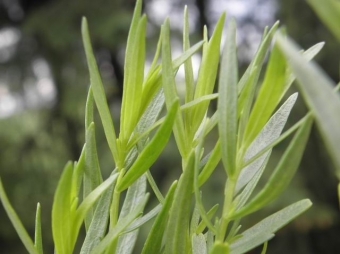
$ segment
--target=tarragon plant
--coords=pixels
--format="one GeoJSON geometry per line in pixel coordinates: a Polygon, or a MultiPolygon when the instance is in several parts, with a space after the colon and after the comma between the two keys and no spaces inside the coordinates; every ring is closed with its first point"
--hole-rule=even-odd
{"type": "MultiPolygon", "coordinates": [[[[190,45],[188,11],[184,9],[183,54],[172,60],[170,41],[170,23],[167,19],[162,26],[158,44],[151,67],[144,77],[145,40],[147,17],[141,14],[142,2],[138,0],[134,12],[127,43],[124,70],[124,86],[120,120],[120,132],[116,133],[92,48],[86,18],[82,22],[82,34],[90,76],[90,83],[85,112],[85,144],[78,162],[67,162],[56,189],[52,210],[52,229],[56,254],[67,254],[75,252],[75,242],[81,243],[80,254],[115,253],[132,253],[140,227],[153,218],[153,224],[149,232],[141,253],[194,254],[244,253],[264,243],[262,254],[266,252],[267,242],[277,230],[309,208],[312,203],[307,199],[299,201],[273,214],[247,229],[241,229],[242,219],[250,214],[259,210],[278,197],[289,184],[299,165],[309,134],[312,122],[312,115],[308,114],[289,129],[283,132],[284,126],[297,98],[297,94],[292,95],[282,104],[282,99],[295,78],[281,50],[283,38],[273,39],[278,27],[278,22],[270,29],[266,28],[256,54],[243,75],[239,79],[236,40],[236,23],[233,19],[228,22],[225,45],[221,47],[221,38],[224,30],[225,14],[220,17],[210,39],[205,27],[203,40],[194,45],[190,45]],[[182,173],[172,184],[167,193],[161,193],[149,170],[160,155],[173,133],[181,157],[182,173]],[[222,204],[207,208],[203,205],[201,186],[208,181],[221,160],[226,175],[225,188],[220,194],[224,199],[222,204]],[[102,178],[96,147],[94,112],[96,106],[115,165],[110,176],[106,179],[102,178]],[[292,139],[275,168],[267,168],[271,173],[270,178],[259,191],[253,191],[267,166],[273,147],[291,135],[292,139]],[[175,79],[178,69],[183,65],[185,72],[185,94],[181,105],[175,79]],[[205,150],[205,138],[214,128],[218,130],[218,140],[211,151],[205,150]],[[149,195],[145,190],[148,184],[160,203],[148,212],[144,212],[149,195]],[[203,55],[197,79],[194,78],[191,56],[199,51],[203,55]],[[77,239],[81,226],[85,224],[86,238],[81,240],[77,239]],[[217,100],[217,110],[211,113],[208,109],[211,100],[217,100]],[[264,64],[268,50],[270,54],[266,69],[264,64]],[[212,92],[218,79],[218,93],[212,92]],[[265,69],[264,80],[260,78],[261,69],[265,69]],[[160,113],[165,105],[166,111],[165,117],[160,113]]],[[[0,181],[0,197],[4,207],[18,234],[29,253],[39,254],[43,253],[40,217],[41,207],[37,205],[36,228],[34,241],[29,236],[9,202],[0,181]]],[[[309,60],[322,48],[321,43],[306,51],[293,53],[309,60]]]]}

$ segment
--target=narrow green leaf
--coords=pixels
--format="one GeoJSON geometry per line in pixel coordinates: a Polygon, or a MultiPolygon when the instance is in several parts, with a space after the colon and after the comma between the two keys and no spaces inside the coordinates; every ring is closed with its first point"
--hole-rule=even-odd
{"type": "Polygon", "coordinates": [[[120,132],[122,136],[122,142],[127,143],[138,121],[139,113],[140,112],[142,88],[144,76],[145,48],[146,17],[144,16],[139,20],[137,29],[135,35],[131,36],[131,30],[129,36],[127,49],[126,53],[126,57],[124,73],[123,96],[122,104],[120,132]]]}
{"type": "Polygon", "coordinates": [[[148,181],[149,184],[158,200],[162,205],[164,202],[164,198],[155,181],[150,172],[150,171],[149,169],[146,173],[148,181]]]}
{"type": "Polygon", "coordinates": [[[254,235],[255,236],[249,237],[248,241],[245,241],[242,245],[238,245],[234,243],[231,244],[230,249],[230,254],[241,254],[246,253],[251,250],[265,242],[266,242],[273,238],[275,235],[271,233],[263,232],[262,233],[254,235]]]}
{"type": "Polygon", "coordinates": [[[175,192],[174,201],[171,208],[167,228],[167,234],[165,246],[165,254],[171,254],[175,253],[180,254],[187,254],[191,247],[189,235],[189,224],[192,199],[192,192],[194,179],[195,165],[195,155],[193,151],[190,156],[186,167],[180,178],[178,185],[175,192]]]}
{"type": "Polygon", "coordinates": [[[27,232],[15,211],[11,205],[6,194],[2,184],[1,177],[0,180],[0,198],[3,206],[8,216],[20,239],[24,245],[29,254],[39,254],[32,240],[28,234],[27,232]]]}
{"type": "MultiPolygon", "coordinates": [[[[193,69],[192,65],[191,58],[187,59],[184,64],[185,74],[185,79],[186,89],[185,102],[187,103],[193,100],[194,94],[194,82],[193,69]]],[[[189,24],[188,9],[186,5],[184,9],[183,36],[183,52],[187,51],[190,47],[190,41],[189,37],[190,33],[189,24]]]]}
{"type": "Polygon", "coordinates": [[[84,46],[90,74],[91,86],[94,98],[99,112],[108,144],[114,159],[117,164],[118,161],[118,153],[116,141],[116,135],[110,111],[107,102],[102,82],[93,52],[89,34],[87,21],[86,18],[83,18],[82,23],[82,32],[83,42],[84,46]]]}
{"type": "MultiPolygon", "coordinates": [[[[144,197],[146,193],[146,177],[147,176],[143,175],[129,187],[118,219],[121,219],[125,217],[134,210],[137,205],[144,197]]],[[[123,234],[118,238],[118,242],[116,251],[117,253],[128,254],[132,253],[134,246],[136,242],[139,230],[137,228],[136,230],[123,234]]]]}
{"type": "MultiPolygon", "coordinates": [[[[219,207],[219,205],[217,204],[213,206],[207,213],[208,220],[209,219],[211,219],[215,214],[219,207]]],[[[206,224],[204,220],[202,220],[197,227],[196,232],[196,234],[199,234],[203,232],[207,225],[206,224]]]]}
{"type": "Polygon", "coordinates": [[[251,63],[242,77],[239,82],[238,87],[239,94],[240,94],[238,102],[238,114],[239,122],[238,137],[238,141],[239,147],[244,137],[244,133],[248,122],[256,90],[261,71],[264,63],[265,57],[272,40],[272,38],[277,28],[279,23],[276,22],[267,34],[267,27],[264,32],[263,37],[258,50],[253,59],[251,63]]]}
{"type": "Polygon", "coordinates": [[[194,234],[192,237],[192,245],[193,247],[192,254],[205,254],[209,253],[207,251],[206,240],[203,234],[201,233],[199,234],[194,234]]]}
{"type": "Polygon", "coordinates": [[[93,116],[94,106],[93,104],[94,100],[93,96],[92,87],[90,86],[88,93],[87,99],[86,101],[85,118],[85,130],[87,129],[94,120],[93,116]]]}
{"type": "Polygon", "coordinates": [[[201,186],[207,181],[213,172],[219,162],[221,158],[221,149],[220,140],[218,140],[207,161],[199,175],[198,180],[198,185],[201,186]]]}
{"type": "Polygon", "coordinates": [[[85,158],[86,144],[84,144],[80,157],[78,162],[76,162],[74,168],[72,178],[72,191],[71,196],[73,197],[77,197],[78,195],[82,184],[84,172],[85,172],[85,158]]]}
{"type": "Polygon", "coordinates": [[[73,230],[74,234],[78,234],[81,225],[85,217],[85,216],[89,210],[100,197],[116,180],[118,176],[118,173],[115,173],[103,182],[90,193],[83,201],[77,209],[76,212],[75,220],[73,226],[73,230]]]}
{"type": "MultiPolygon", "coordinates": [[[[103,182],[99,164],[96,145],[95,130],[95,124],[92,122],[89,126],[86,131],[86,139],[85,162],[85,169],[83,181],[83,197],[84,199],[98,186],[103,182]]],[[[96,207],[90,209],[86,217],[85,222],[86,229],[88,229],[93,217],[93,212],[96,207]]]]}
{"type": "Polygon", "coordinates": [[[269,237],[278,230],[287,224],[292,220],[304,212],[309,209],[312,204],[309,199],[305,199],[292,204],[281,210],[269,216],[263,220],[252,227],[248,229],[242,233],[242,237],[235,241],[230,245],[231,253],[244,253],[249,250],[265,242],[266,235],[269,237]],[[261,236],[264,234],[264,237],[261,236]]]}
{"type": "Polygon", "coordinates": [[[156,216],[160,212],[162,208],[162,204],[158,204],[158,205],[146,214],[141,217],[137,218],[134,222],[130,224],[123,233],[123,234],[131,232],[139,228],[146,223],[156,216]]]}
{"type": "Polygon", "coordinates": [[[71,192],[72,184],[72,179],[73,167],[71,162],[68,162],[65,167],[58,183],[57,188],[55,192],[54,199],[52,207],[52,229],[53,237],[55,248],[56,253],[72,253],[74,246],[70,239],[74,237],[71,234],[73,219],[74,217],[71,210],[71,207],[75,197],[71,197],[72,191],[71,192]]]}
{"type": "MultiPolygon", "coordinates": [[[[321,50],[323,47],[325,43],[323,42],[319,43],[318,43],[308,49],[302,53],[303,57],[307,60],[309,61],[313,59],[321,50]]],[[[286,81],[285,87],[285,91],[284,93],[289,89],[291,85],[294,81],[296,79],[296,75],[292,72],[291,68],[288,68],[288,72],[289,76],[287,80],[286,81]]]]}
{"type": "Polygon", "coordinates": [[[240,218],[246,215],[256,211],[266,205],[273,200],[287,187],[295,173],[301,160],[304,149],[308,139],[312,123],[312,119],[310,116],[299,129],[293,138],[283,155],[270,178],[262,190],[246,205],[242,208],[231,215],[231,219],[235,219],[240,218]]]}
{"type": "MultiPolygon", "coordinates": [[[[178,100],[178,96],[175,83],[171,60],[170,35],[170,29],[169,20],[167,19],[162,27],[161,31],[162,35],[162,81],[165,97],[166,106],[168,110],[169,110],[175,100],[178,100]]],[[[183,158],[186,158],[188,149],[187,146],[184,127],[183,119],[181,114],[178,114],[174,123],[173,130],[177,145],[180,152],[183,158]]]]}
{"type": "MultiPolygon", "coordinates": [[[[158,117],[163,107],[165,99],[164,94],[162,89],[160,89],[156,95],[154,97],[146,109],[139,121],[136,128],[135,133],[138,136],[142,134],[142,135],[154,124],[158,117]]],[[[145,144],[147,139],[147,135],[141,139],[139,143],[145,144]]]]}
{"type": "Polygon", "coordinates": [[[239,93],[241,92],[243,88],[246,83],[249,76],[251,72],[253,72],[255,67],[257,69],[255,77],[255,83],[257,83],[257,81],[260,75],[262,68],[268,49],[271,45],[272,39],[279,25],[279,22],[276,22],[272,27],[268,33],[264,32],[263,37],[263,38],[255,55],[251,63],[247,69],[245,73],[240,80],[238,85],[239,91],[238,89],[239,93]]]}
{"type": "MultiPolygon", "coordinates": [[[[162,66],[161,64],[157,66],[156,66],[152,74],[149,75],[145,81],[143,85],[142,102],[140,113],[141,114],[143,113],[150,101],[159,90],[162,85],[162,76],[160,72],[162,66]]],[[[195,53],[201,48],[204,42],[202,41],[197,43],[178,57],[172,61],[172,64],[173,72],[176,73],[179,67],[195,53]]],[[[161,37],[163,36],[161,33],[161,37]]]]}
{"type": "MultiPolygon", "coordinates": [[[[207,95],[212,93],[215,85],[220,55],[220,46],[223,29],[226,14],[224,12],[219,19],[216,25],[215,29],[211,38],[204,48],[203,53],[202,60],[198,76],[197,81],[194,98],[196,99],[202,96],[207,95]]],[[[209,106],[209,102],[205,102],[194,108],[192,113],[190,115],[191,129],[190,134],[194,135],[199,127],[205,114],[209,106]]]]}
{"type": "Polygon", "coordinates": [[[194,54],[200,49],[201,49],[204,44],[204,41],[199,41],[191,47],[189,48],[178,57],[173,60],[172,64],[173,70],[177,70],[181,65],[191,58],[193,54],[194,54]]]}
{"type": "Polygon", "coordinates": [[[145,242],[142,252],[142,254],[156,253],[160,253],[162,246],[162,241],[165,230],[167,224],[170,208],[171,208],[174,197],[175,192],[177,185],[177,181],[175,181],[170,187],[164,202],[161,210],[156,218],[145,242]]]}
{"type": "Polygon", "coordinates": [[[244,139],[244,146],[247,147],[251,143],[261,130],[267,121],[278,104],[282,96],[284,89],[286,78],[286,63],[285,59],[283,55],[280,51],[277,45],[275,44],[272,50],[270,58],[263,83],[261,87],[253,108],[251,113],[245,130],[244,139]]]}
{"type": "Polygon", "coordinates": [[[229,177],[233,177],[236,171],[236,161],[237,139],[237,101],[238,93],[237,88],[238,70],[236,40],[236,23],[233,18],[228,25],[227,37],[223,51],[221,63],[219,83],[218,111],[220,120],[218,124],[219,128],[219,133],[221,144],[221,155],[223,164],[229,177]]]}
{"type": "Polygon", "coordinates": [[[193,107],[203,102],[209,101],[214,99],[218,98],[218,94],[216,93],[212,94],[206,95],[191,101],[191,102],[185,104],[181,106],[181,110],[185,110],[184,111],[193,107]]]}
{"type": "Polygon", "coordinates": [[[148,143],[140,154],[135,162],[127,172],[118,184],[117,189],[120,192],[124,190],[128,187],[142,175],[147,171],[156,160],[164,148],[168,141],[170,137],[172,131],[172,127],[174,123],[178,111],[179,105],[177,99],[171,107],[164,121],[157,131],[156,133],[149,143],[148,143]]]}
{"type": "Polygon", "coordinates": [[[143,85],[143,89],[145,85],[145,83],[155,72],[157,68],[158,69],[157,61],[158,61],[161,51],[162,37],[160,33],[159,38],[157,44],[157,45],[154,57],[149,70],[147,75],[145,79],[143,85]]]}
{"type": "MultiPolygon", "coordinates": [[[[248,161],[249,159],[253,157],[265,148],[279,137],[287,121],[289,115],[296,101],[297,97],[297,92],[291,96],[287,100],[276,112],[269,120],[263,128],[255,139],[248,148],[244,156],[244,161],[248,161]]],[[[259,158],[249,165],[241,170],[236,184],[235,193],[238,193],[252,178],[260,168],[271,150],[269,150],[259,158]]]]}
{"type": "Polygon", "coordinates": [[[43,254],[42,234],[41,229],[41,207],[39,202],[37,205],[36,215],[35,226],[35,240],[34,245],[37,251],[37,253],[42,254],[43,254]]]}
{"type": "Polygon", "coordinates": [[[95,246],[97,246],[104,237],[107,229],[109,216],[109,211],[112,198],[112,195],[115,184],[115,181],[102,195],[99,201],[96,209],[94,213],[93,218],[86,234],[86,236],[81,249],[80,254],[89,254],[95,246]]]}
{"type": "Polygon", "coordinates": [[[136,207],[132,212],[122,219],[117,222],[117,223],[108,233],[96,247],[89,253],[94,254],[102,253],[111,243],[117,239],[120,233],[124,231],[124,229],[130,225],[142,212],[145,206],[148,199],[149,195],[145,195],[143,199],[136,207]]]}
{"type": "Polygon", "coordinates": [[[324,22],[337,38],[340,42],[340,32],[338,24],[340,24],[340,5],[339,1],[335,0],[326,0],[322,1],[316,0],[310,0],[306,1],[308,2],[317,14],[322,21],[324,22]]]}
{"type": "Polygon", "coordinates": [[[204,207],[201,193],[199,189],[198,180],[199,173],[200,159],[202,153],[203,155],[203,148],[205,136],[204,134],[206,126],[206,122],[203,122],[202,125],[203,126],[201,135],[198,138],[199,142],[196,148],[196,152],[194,170],[195,171],[194,176],[194,190],[196,205],[199,209],[200,215],[204,223],[212,232],[216,234],[216,230],[213,224],[211,223],[210,218],[204,207]]]}
{"type": "MultiPolygon", "coordinates": [[[[235,204],[236,210],[238,210],[245,205],[248,200],[250,196],[253,192],[262,175],[269,160],[271,154],[271,150],[270,152],[266,153],[266,156],[264,160],[261,165],[256,165],[255,171],[256,170],[255,174],[252,176],[251,180],[247,183],[245,187],[238,196],[234,199],[233,203],[235,204]]],[[[236,191],[236,187],[235,193],[237,193],[236,191]]]]}
{"type": "Polygon", "coordinates": [[[288,59],[290,65],[298,79],[298,85],[307,104],[311,109],[315,117],[316,122],[325,141],[326,146],[331,157],[337,169],[337,174],[340,180],[340,136],[339,131],[340,115],[338,114],[340,107],[340,95],[333,92],[335,84],[315,63],[309,62],[298,53],[297,47],[294,42],[287,38],[288,39],[283,38],[282,35],[278,35],[277,41],[280,48],[288,59]]]}

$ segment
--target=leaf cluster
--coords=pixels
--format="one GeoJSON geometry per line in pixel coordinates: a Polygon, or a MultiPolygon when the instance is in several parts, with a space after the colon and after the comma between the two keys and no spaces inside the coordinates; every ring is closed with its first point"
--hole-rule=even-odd
{"type": "MultiPolygon", "coordinates": [[[[268,240],[273,237],[275,232],[310,207],[312,203],[307,199],[299,201],[269,216],[250,228],[241,231],[242,219],[252,213],[261,209],[277,198],[289,184],[299,166],[312,124],[313,118],[311,112],[283,133],[285,124],[297,98],[297,94],[293,94],[285,102],[281,101],[296,77],[304,76],[308,83],[316,77],[303,72],[308,62],[323,48],[321,43],[303,52],[294,51],[282,35],[275,39],[278,23],[264,31],[262,39],[254,58],[243,75],[239,77],[238,68],[236,36],[236,20],[228,21],[225,44],[221,45],[226,14],[222,14],[210,38],[205,27],[203,40],[190,46],[188,9],[184,8],[183,54],[172,60],[170,40],[170,22],[166,19],[162,27],[153,62],[145,76],[145,53],[147,17],[141,13],[142,1],[137,0],[127,42],[124,71],[124,88],[120,119],[120,133],[116,132],[91,44],[87,21],[83,17],[82,34],[90,76],[90,83],[85,112],[85,144],[78,162],[66,164],[56,189],[52,210],[52,227],[56,254],[73,253],[81,226],[85,224],[86,236],[82,243],[80,253],[132,253],[140,227],[153,218],[153,223],[141,253],[192,253],[196,254],[243,253],[264,243],[264,254],[268,240]],[[150,169],[160,155],[170,139],[173,133],[182,161],[182,174],[172,184],[167,193],[162,194],[152,176],[150,169]],[[201,187],[211,176],[221,160],[225,174],[224,202],[207,209],[203,205],[201,187]],[[115,165],[109,178],[104,180],[101,173],[96,146],[94,112],[98,112],[115,165]],[[289,136],[293,136],[277,165],[272,169],[267,166],[273,147],[289,136]],[[181,106],[175,78],[178,70],[183,64],[185,72],[185,87],[184,102],[181,106]],[[218,139],[212,151],[205,150],[205,140],[208,134],[216,128],[218,132],[218,139]],[[150,194],[146,192],[148,183],[160,203],[149,211],[144,211],[150,194]],[[194,78],[191,56],[196,53],[202,53],[202,60],[197,79],[194,78]],[[260,191],[254,191],[266,167],[272,174],[260,191]],[[217,100],[217,110],[211,113],[209,106],[211,100],[217,100]],[[218,85],[218,93],[213,93],[216,81],[218,85]],[[164,106],[167,115],[160,117],[164,106]],[[266,54],[270,54],[266,67],[266,54]],[[264,70],[264,80],[259,78],[264,70]],[[127,193],[122,201],[123,192],[127,193]],[[287,61],[287,55],[293,60],[287,61]]],[[[37,208],[35,241],[31,240],[8,200],[0,181],[0,197],[8,215],[29,253],[43,253],[40,225],[40,204],[37,208]]]]}

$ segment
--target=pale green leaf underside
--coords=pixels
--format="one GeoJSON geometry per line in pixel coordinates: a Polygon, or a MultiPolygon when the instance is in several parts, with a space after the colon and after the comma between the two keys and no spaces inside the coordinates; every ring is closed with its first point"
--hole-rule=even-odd
{"type": "Polygon", "coordinates": [[[297,202],[269,216],[249,229],[241,233],[242,237],[233,242],[230,246],[232,254],[239,254],[244,253],[267,241],[274,236],[273,232],[274,233],[285,225],[308,209],[312,204],[309,199],[305,199],[297,202]]]}
{"type": "Polygon", "coordinates": [[[298,84],[303,96],[314,115],[319,128],[326,142],[326,146],[338,170],[338,176],[340,179],[340,135],[339,131],[340,117],[339,111],[340,107],[340,96],[332,91],[336,84],[313,62],[309,62],[298,53],[297,46],[288,38],[284,38],[279,33],[277,41],[280,48],[289,60],[290,65],[298,79],[298,84]]]}

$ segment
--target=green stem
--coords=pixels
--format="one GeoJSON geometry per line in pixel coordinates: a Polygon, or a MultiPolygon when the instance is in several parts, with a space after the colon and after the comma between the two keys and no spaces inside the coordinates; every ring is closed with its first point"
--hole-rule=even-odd
{"type": "Polygon", "coordinates": [[[217,236],[217,241],[221,242],[225,242],[224,241],[226,233],[230,220],[230,216],[233,211],[232,204],[236,182],[237,176],[235,179],[229,178],[228,179],[226,183],[225,192],[225,196],[221,221],[219,228],[219,230],[217,236]]]}
{"type": "MultiPolygon", "coordinates": [[[[109,230],[110,230],[115,227],[118,221],[119,212],[120,194],[115,188],[113,193],[112,202],[110,208],[110,221],[109,230]]],[[[115,240],[109,245],[107,249],[109,252],[110,253],[115,253],[116,248],[117,244],[117,240],[115,240]]],[[[123,168],[124,169],[120,170],[116,185],[116,187],[124,175],[125,173],[125,169],[123,168]]]]}

